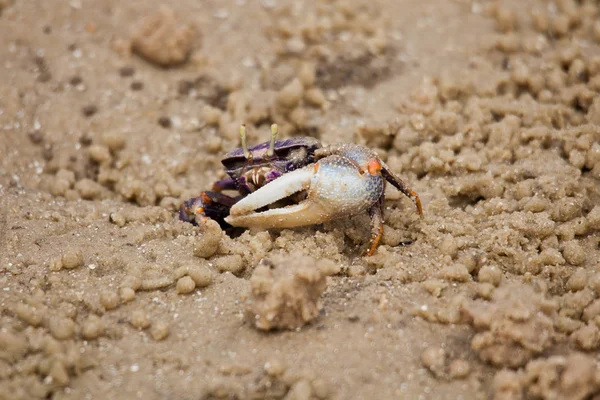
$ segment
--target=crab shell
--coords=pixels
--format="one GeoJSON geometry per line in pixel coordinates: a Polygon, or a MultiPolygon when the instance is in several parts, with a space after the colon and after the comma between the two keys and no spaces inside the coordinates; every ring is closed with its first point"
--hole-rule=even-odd
{"type": "Polygon", "coordinates": [[[237,148],[226,154],[221,161],[227,173],[234,182],[234,184],[241,192],[250,193],[269,182],[289,172],[315,162],[314,152],[322,147],[320,141],[311,137],[298,137],[284,140],[276,140],[274,146],[274,154],[268,157],[269,142],[265,142],[249,148],[250,159],[245,158],[243,148],[237,148]]]}

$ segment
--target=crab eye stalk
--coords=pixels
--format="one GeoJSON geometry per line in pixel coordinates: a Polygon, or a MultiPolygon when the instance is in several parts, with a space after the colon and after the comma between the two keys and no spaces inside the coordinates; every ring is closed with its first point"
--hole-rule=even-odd
{"type": "Polygon", "coordinates": [[[272,157],[274,155],[274,151],[275,143],[278,132],[278,128],[277,124],[272,124],[271,127],[271,139],[269,145],[269,147],[266,153],[268,157],[272,157]]]}
{"type": "Polygon", "coordinates": [[[251,155],[248,149],[246,138],[246,127],[243,123],[240,127],[240,132],[241,146],[244,153],[244,157],[247,159],[251,159],[251,155]]]}

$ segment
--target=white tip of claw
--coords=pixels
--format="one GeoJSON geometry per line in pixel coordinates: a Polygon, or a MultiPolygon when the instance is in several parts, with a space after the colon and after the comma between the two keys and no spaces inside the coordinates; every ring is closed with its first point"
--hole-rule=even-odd
{"type": "Polygon", "coordinates": [[[308,189],[313,175],[313,167],[310,166],[287,173],[264,186],[239,201],[230,208],[230,216],[238,216],[248,214],[259,208],[266,206],[302,190],[308,189]]]}
{"type": "Polygon", "coordinates": [[[328,214],[317,204],[313,204],[310,200],[306,200],[300,204],[281,208],[272,209],[262,212],[236,216],[229,215],[225,220],[229,225],[251,228],[290,228],[317,224],[322,223],[330,219],[328,214]]]}

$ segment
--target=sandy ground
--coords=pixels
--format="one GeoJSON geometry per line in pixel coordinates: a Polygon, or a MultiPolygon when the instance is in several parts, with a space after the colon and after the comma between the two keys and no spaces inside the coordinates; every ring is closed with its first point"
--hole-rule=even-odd
{"type": "Polygon", "coordinates": [[[444,399],[599,398],[600,383],[600,6],[594,1],[351,0],[302,2],[227,0],[161,2],[98,0],[46,1],[0,0],[0,399],[444,399]],[[224,176],[219,157],[238,145],[237,128],[244,121],[250,128],[250,143],[267,140],[269,123],[278,122],[283,137],[311,135],[325,143],[354,142],[369,146],[410,183],[424,201],[425,218],[418,218],[410,201],[391,188],[387,194],[383,243],[373,257],[363,257],[369,235],[367,215],[307,228],[247,232],[231,238],[213,224],[194,227],[175,218],[179,205],[224,176]]]}

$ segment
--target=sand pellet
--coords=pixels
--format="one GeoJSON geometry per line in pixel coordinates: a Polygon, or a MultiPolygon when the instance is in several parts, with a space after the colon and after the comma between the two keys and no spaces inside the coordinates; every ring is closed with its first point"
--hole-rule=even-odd
{"type": "Polygon", "coordinates": [[[101,292],[100,297],[100,302],[103,307],[107,310],[111,310],[115,309],[119,305],[120,301],[119,295],[114,291],[110,290],[105,290],[101,292]]]}
{"type": "Polygon", "coordinates": [[[154,340],[159,341],[163,340],[167,338],[169,334],[169,325],[162,321],[158,321],[153,324],[152,325],[150,332],[151,335],[154,340]]]}
{"type": "Polygon", "coordinates": [[[518,25],[518,20],[517,13],[514,11],[505,7],[498,7],[495,14],[495,17],[498,29],[503,32],[507,32],[512,31],[516,29],[518,25]]]}
{"type": "Polygon", "coordinates": [[[197,257],[204,258],[208,258],[215,254],[218,248],[220,242],[223,236],[223,232],[222,231],[216,222],[211,220],[207,222],[203,229],[195,239],[194,242],[193,254],[197,257]]]}
{"type": "Polygon", "coordinates": [[[270,376],[278,376],[282,374],[285,370],[283,363],[280,360],[276,359],[271,359],[264,364],[264,371],[270,376]]]}
{"type": "Polygon", "coordinates": [[[141,281],[140,290],[154,290],[163,288],[172,285],[173,281],[169,276],[163,276],[165,277],[152,278],[148,279],[144,279],[141,281]]]}
{"type": "Polygon", "coordinates": [[[69,189],[65,191],[64,196],[67,200],[72,201],[76,201],[80,199],[81,198],[80,194],[76,190],[70,189],[69,189]]]}
{"type": "Polygon", "coordinates": [[[136,276],[132,275],[126,275],[123,279],[120,286],[123,287],[127,287],[133,289],[134,291],[139,289],[141,287],[142,283],[142,279],[136,276]]]}
{"type": "Polygon", "coordinates": [[[596,299],[584,309],[582,316],[582,320],[588,322],[588,321],[597,320],[600,315],[600,299],[596,299]]]}
{"type": "Polygon", "coordinates": [[[312,389],[309,381],[305,379],[301,379],[292,385],[291,390],[285,395],[290,399],[304,400],[308,400],[312,398],[312,389]]]}
{"type": "Polygon", "coordinates": [[[326,101],[326,99],[324,94],[322,90],[316,87],[315,88],[311,88],[307,90],[304,94],[304,98],[308,104],[318,107],[321,107],[325,105],[326,101]]]}
{"type": "Polygon", "coordinates": [[[52,379],[52,382],[60,386],[66,386],[69,382],[69,375],[67,370],[62,360],[56,360],[52,363],[52,367],[50,368],[49,375],[52,379]]]}
{"type": "Polygon", "coordinates": [[[197,266],[190,266],[187,272],[189,277],[194,281],[196,286],[200,288],[205,287],[211,284],[213,280],[213,273],[208,266],[202,265],[197,266]]]}
{"type": "Polygon", "coordinates": [[[421,360],[424,366],[432,372],[437,375],[443,373],[445,368],[446,358],[446,353],[443,348],[435,347],[429,347],[421,354],[421,360]]]}
{"type": "Polygon", "coordinates": [[[571,335],[571,339],[573,340],[576,346],[582,350],[589,351],[596,350],[600,345],[600,329],[594,324],[589,324],[580,328],[571,335]]]}
{"type": "Polygon", "coordinates": [[[36,327],[40,325],[42,321],[43,316],[41,311],[34,307],[22,303],[18,303],[15,308],[14,311],[18,318],[25,322],[29,325],[36,327]]]}
{"type": "Polygon", "coordinates": [[[111,159],[110,151],[109,151],[108,147],[101,145],[93,145],[89,147],[88,152],[91,159],[100,164],[107,162],[111,159]]]}
{"type": "Polygon", "coordinates": [[[131,314],[130,318],[130,322],[133,327],[140,329],[145,329],[149,327],[150,325],[150,321],[147,316],[145,312],[142,310],[134,310],[131,314]]]}
{"type": "Polygon", "coordinates": [[[218,108],[207,105],[205,105],[202,110],[201,114],[203,119],[205,123],[209,125],[214,126],[218,125],[219,121],[221,117],[222,111],[218,108]]]}
{"type": "Polygon", "coordinates": [[[82,198],[88,200],[92,200],[98,197],[101,194],[103,187],[96,182],[90,179],[82,179],[75,184],[75,189],[80,193],[82,198]]]}
{"type": "Polygon", "coordinates": [[[480,268],[478,274],[478,278],[479,282],[489,283],[495,286],[499,285],[502,279],[503,275],[501,269],[496,266],[489,265],[485,265],[480,268]]]}
{"type": "Polygon", "coordinates": [[[24,356],[27,351],[29,347],[27,341],[24,337],[8,332],[0,331],[0,353],[4,361],[10,362],[14,362],[20,360],[24,356]]]}
{"type": "Polygon", "coordinates": [[[588,280],[588,276],[587,271],[583,268],[578,268],[571,276],[568,280],[566,286],[568,290],[573,291],[578,291],[582,290],[586,287],[588,280]]]}
{"type": "Polygon", "coordinates": [[[465,265],[461,264],[453,264],[443,268],[439,271],[438,276],[443,279],[452,281],[461,282],[468,282],[471,278],[468,269],[465,265]]]}
{"type": "Polygon", "coordinates": [[[186,276],[179,279],[178,280],[176,286],[176,290],[178,294],[186,294],[191,293],[196,288],[194,280],[190,277],[186,276]]]}
{"type": "Polygon", "coordinates": [[[569,18],[565,15],[560,14],[556,16],[551,20],[550,24],[550,28],[552,32],[559,36],[563,36],[567,34],[569,30],[570,23],[569,18]]]}
{"type": "Polygon", "coordinates": [[[462,379],[468,376],[471,370],[469,362],[462,359],[458,359],[451,362],[448,367],[448,371],[451,378],[456,379],[462,379]]]}
{"type": "Polygon", "coordinates": [[[43,344],[42,345],[44,354],[49,356],[58,354],[64,351],[64,349],[62,343],[55,339],[51,337],[46,337],[43,344]]]}
{"type": "Polygon", "coordinates": [[[194,28],[190,25],[182,24],[174,11],[166,6],[163,6],[145,18],[132,38],[132,50],[148,61],[164,67],[172,66],[184,63],[188,58],[197,35],[194,28]]]}
{"type": "Polygon", "coordinates": [[[51,260],[48,265],[49,269],[53,272],[57,272],[61,270],[63,267],[62,261],[62,257],[58,257],[51,260]]]}
{"type": "Polygon", "coordinates": [[[600,206],[596,206],[588,213],[587,218],[587,220],[589,228],[595,230],[600,231],[600,206]]]}
{"type": "Polygon", "coordinates": [[[457,254],[458,250],[458,245],[456,239],[450,235],[446,235],[440,246],[440,250],[441,250],[443,254],[450,256],[451,258],[455,258],[457,254]]]}
{"type": "Polygon", "coordinates": [[[481,282],[475,286],[476,291],[478,296],[481,298],[485,299],[489,299],[492,295],[495,288],[495,286],[490,283],[482,282],[481,282]]]}
{"type": "Polygon", "coordinates": [[[298,77],[303,87],[310,87],[315,84],[316,76],[316,72],[315,65],[311,63],[303,63],[298,73],[298,77]]]}
{"type": "Polygon", "coordinates": [[[55,196],[64,196],[67,191],[71,188],[71,184],[68,180],[62,179],[58,177],[54,177],[56,178],[52,181],[50,188],[50,192],[55,196]]]}
{"type": "Polygon", "coordinates": [[[214,267],[221,273],[225,272],[229,272],[235,275],[241,273],[244,269],[244,265],[242,257],[237,254],[232,255],[227,255],[215,258],[216,259],[212,260],[214,267]]]}
{"type": "Polygon", "coordinates": [[[69,185],[73,185],[75,183],[76,179],[75,174],[73,171],[60,168],[57,172],[55,176],[58,179],[66,181],[69,185]]]}
{"type": "Polygon", "coordinates": [[[126,223],[127,221],[123,213],[118,212],[114,212],[110,214],[110,222],[111,222],[120,227],[123,227],[126,223]]]}
{"type": "Polygon", "coordinates": [[[94,315],[91,315],[83,322],[81,332],[83,338],[89,340],[95,339],[102,335],[104,331],[104,325],[102,320],[98,316],[94,315]]]}
{"type": "Polygon", "coordinates": [[[580,246],[578,242],[574,241],[570,241],[566,243],[565,242],[562,253],[564,258],[569,264],[574,265],[579,265],[583,263],[586,259],[586,255],[584,249],[580,246]]]}
{"type": "Polygon", "coordinates": [[[119,290],[119,298],[120,296],[122,302],[125,303],[131,301],[135,298],[135,292],[132,288],[128,287],[121,287],[119,290]]]}
{"type": "Polygon", "coordinates": [[[102,134],[102,142],[107,146],[110,151],[114,152],[120,150],[124,148],[126,143],[126,139],[124,134],[119,132],[109,131],[102,134]]]}
{"type": "Polygon", "coordinates": [[[53,337],[60,340],[70,339],[74,334],[76,329],[76,325],[74,321],[69,318],[57,317],[51,317],[49,321],[49,329],[53,337]]]}
{"type": "Polygon", "coordinates": [[[79,249],[69,249],[63,254],[62,259],[62,264],[64,268],[69,269],[73,269],[84,265],[83,252],[79,249]]]}
{"type": "Polygon", "coordinates": [[[188,266],[182,266],[177,268],[172,272],[171,277],[173,280],[177,280],[182,277],[188,274],[189,268],[188,266]]]}
{"type": "Polygon", "coordinates": [[[302,84],[299,79],[296,78],[289,83],[278,93],[277,98],[277,104],[283,108],[292,109],[296,107],[299,103],[303,95],[303,88],[302,84]]]}

